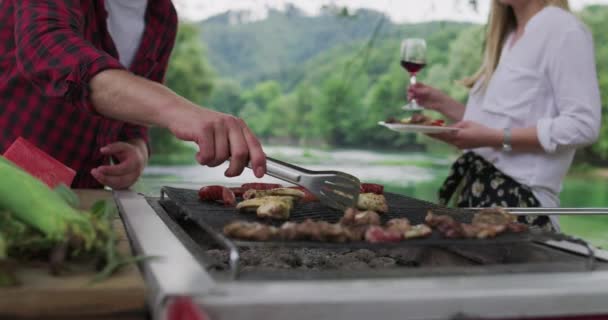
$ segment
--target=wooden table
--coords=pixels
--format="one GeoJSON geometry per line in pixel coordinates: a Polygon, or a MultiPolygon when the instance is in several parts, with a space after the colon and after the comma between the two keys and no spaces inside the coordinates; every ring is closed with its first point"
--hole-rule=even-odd
{"type": "MultiPolygon", "coordinates": [[[[0,289],[0,319],[40,318],[49,319],[146,319],[147,314],[145,298],[146,294],[144,281],[136,265],[131,265],[120,270],[110,278],[100,283],[92,285],[90,281],[96,271],[80,266],[70,266],[70,274],[59,277],[53,277],[43,268],[37,268],[31,267],[19,268],[17,275],[22,284],[17,287],[0,289]]],[[[111,192],[103,190],[77,190],[83,208],[90,208],[94,201],[113,198],[111,192]]],[[[115,226],[119,240],[119,250],[126,255],[131,251],[124,227],[121,220],[117,218],[115,226]]]]}

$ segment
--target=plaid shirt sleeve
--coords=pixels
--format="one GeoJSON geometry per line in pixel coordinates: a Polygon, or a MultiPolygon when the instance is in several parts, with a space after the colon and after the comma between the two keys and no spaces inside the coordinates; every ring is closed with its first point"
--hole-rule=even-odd
{"type": "MultiPolygon", "coordinates": [[[[88,84],[91,78],[100,72],[107,69],[125,69],[118,60],[103,51],[96,48],[81,36],[85,29],[84,20],[84,14],[81,9],[80,0],[55,0],[51,1],[29,0],[15,0],[15,25],[17,66],[20,72],[45,95],[51,97],[61,97],[75,101],[83,101],[88,100],[88,84]]],[[[91,106],[91,103],[82,103],[83,106],[91,106]]]]}
{"type": "MultiPolygon", "coordinates": [[[[159,60],[154,69],[149,76],[150,80],[160,83],[164,83],[166,74],[168,67],[172,50],[174,46],[176,34],[176,29],[172,27],[166,32],[167,37],[159,51],[159,60]]],[[[122,130],[120,138],[121,140],[142,139],[145,141],[148,147],[148,152],[151,153],[148,134],[148,128],[141,126],[126,123],[122,130]]],[[[171,14],[166,15],[171,19],[165,24],[168,26],[177,26],[177,16],[173,7],[171,5],[171,14]]]]}

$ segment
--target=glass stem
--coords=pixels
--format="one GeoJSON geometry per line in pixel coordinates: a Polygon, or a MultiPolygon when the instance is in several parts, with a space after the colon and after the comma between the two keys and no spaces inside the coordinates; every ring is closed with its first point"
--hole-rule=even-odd
{"type": "MultiPolygon", "coordinates": [[[[417,81],[416,75],[415,73],[411,75],[410,80],[410,84],[412,85],[416,85],[417,81]]],[[[414,98],[413,100],[412,98],[411,103],[414,108],[417,108],[418,106],[417,102],[414,98]]]]}

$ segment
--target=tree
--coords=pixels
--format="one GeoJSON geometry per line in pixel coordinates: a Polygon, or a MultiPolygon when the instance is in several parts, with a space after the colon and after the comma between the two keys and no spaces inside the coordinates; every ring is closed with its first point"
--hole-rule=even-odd
{"type": "Polygon", "coordinates": [[[238,115],[245,106],[245,101],[242,95],[242,90],[240,86],[236,81],[224,79],[222,79],[215,82],[213,91],[209,99],[208,106],[218,111],[234,115],[238,115]]]}
{"type": "MultiPolygon", "coordinates": [[[[608,62],[605,57],[608,57],[608,35],[605,31],[608,27],[608,7],[604,6],[589,6],[582,11],[580,15],[584,22],[588,25],[592,32],[596,50],[596,63],[602,103],[602,114],[604,118],[608,116],[608,62]]],[[[591,159],[597,162],[602,162],[605,164],[608,160],[608,126],[602,124],[598,141],[586,150],[591,159]]]]}

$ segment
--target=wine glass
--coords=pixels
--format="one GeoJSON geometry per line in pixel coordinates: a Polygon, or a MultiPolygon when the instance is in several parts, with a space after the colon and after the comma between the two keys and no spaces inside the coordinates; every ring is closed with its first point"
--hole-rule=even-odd
{"type": "MultiPolygon", "coordinates": [[[[426,52],[427,48],[425,39],[413,38],[407,38],[402,41],[401,48],[400,62],[402,67],[408,71],[410,75],[410,85],[416,85],[416,74],[426,66],[426,52]]],[[[413,111],[425,109],[417,104],[416,100],[413,99],[401,109],[413,111]]]]}

